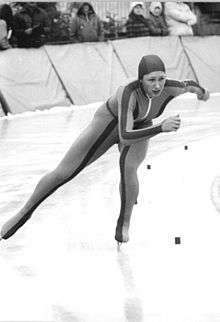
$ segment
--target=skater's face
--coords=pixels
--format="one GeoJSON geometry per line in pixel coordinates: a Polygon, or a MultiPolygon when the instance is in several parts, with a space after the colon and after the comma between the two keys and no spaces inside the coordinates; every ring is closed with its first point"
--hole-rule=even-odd
{"type": "Polygon", "coordinates": [[[166,79],[166,75],[165,72],[161,71],[154,71],[156,72],[152,72],[143,76],[142,83],[144,90],[147,95],[152,98],[160,95],[164,87],[166,79]]]}

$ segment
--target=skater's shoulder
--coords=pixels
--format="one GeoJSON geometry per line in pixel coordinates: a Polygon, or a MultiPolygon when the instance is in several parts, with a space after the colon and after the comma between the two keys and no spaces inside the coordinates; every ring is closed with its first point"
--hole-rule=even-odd
{"type": "Polygon", "coordinates": [[[122,86],[119,86],[118,90],[120,91],[124,91],[132,93],[132,92],[136,90],[140,87],[139,82],[137,79],[131,79],[131,78],[125,82],[120,85],[122,86]]]}

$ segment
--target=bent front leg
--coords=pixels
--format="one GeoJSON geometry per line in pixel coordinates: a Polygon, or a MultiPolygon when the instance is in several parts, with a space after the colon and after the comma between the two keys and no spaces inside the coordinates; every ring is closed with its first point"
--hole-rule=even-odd
{"type": "Polygon", "coordinates": [[[127,146],[122,146],[121,150],[120,163],[121,180],[120,184],[121,204],[120,214],[117,222],[115,238],[118,242],[127,242],[129,239],[129,233],[130,221],[133,208],[134,204],[136,203],[139,191],[139,184],[138,180],[137,173],[138,168],[144,159],[146,155],[148,145],[148,141],[146,140],[127,146]]]}

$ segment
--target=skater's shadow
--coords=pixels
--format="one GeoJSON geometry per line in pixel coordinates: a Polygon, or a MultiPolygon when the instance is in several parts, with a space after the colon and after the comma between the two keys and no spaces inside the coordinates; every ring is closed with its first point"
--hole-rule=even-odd
{"type": "Polygon", "coordinates": [[[7,135],[9,128],[9,120],[7,119],[2,119],[0,123],[0,140],[4,141],[2,140],[4,139],[8,136],[7,135]]]}
{"type": "Polygon", "coordinates": [[[137,292],[133,275],[132,269],[130,264],[129,255],[122,251],[123,250],[118,250],[117,259],[120,270],[123,278],[126,295],[124,302],[124,312],[125,318],[127,322],[140,322],[144,321],[143,318],[143,312],[141,300],[138,295],[137,292]]]}

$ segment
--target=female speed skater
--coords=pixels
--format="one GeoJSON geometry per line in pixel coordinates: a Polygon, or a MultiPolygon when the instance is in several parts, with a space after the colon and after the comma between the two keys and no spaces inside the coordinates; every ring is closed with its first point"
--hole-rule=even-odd
{"type": "Polygon", "coordinates": [[[179,95],[188,92],[196,93],[198,99],[206,101],[209,97],[209,92],[193,81],[179,81],[167,79],[166,76],[165,66],[162,60],[157,55],[147,55],[141,58],[138,68],[138,79],[124,86],[119,87],[115,94],[99,107],[89,125],[76,140],[56,168],[41,179],[27,202],[19,212],[5,223],[1,230],[1,239],[7,239],[13,235],[21,226],[23,226],[40,204],[60,187],[75,177],[87,166],[96,160],[108,150],[113,144],[118,144],[120,155],[120,171],[121,175],[120,186],[121,205],[120,212],[116,227],[115,238],[119,243],[128,242],[129,238],[129,226],[133,207],[137,199],[139,188],[137,174],[137,170],[144,159],[147,151],[148,143],[150,138],[163,132],[170,132],[178,130],[181,122],[179,114],[165,119],[160,124],[153,124],[152,120],[156,118],[162,114],[169,101],[179,95]]]}

